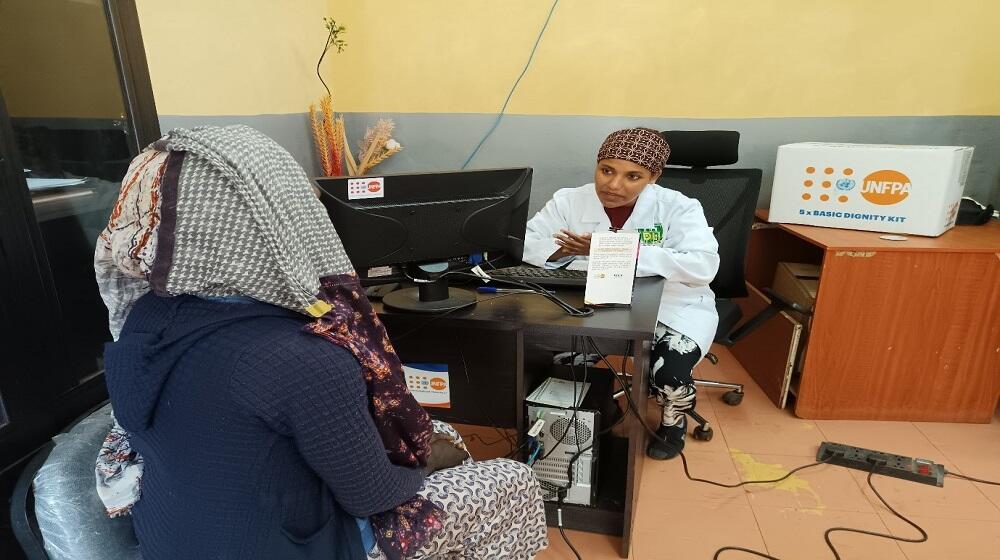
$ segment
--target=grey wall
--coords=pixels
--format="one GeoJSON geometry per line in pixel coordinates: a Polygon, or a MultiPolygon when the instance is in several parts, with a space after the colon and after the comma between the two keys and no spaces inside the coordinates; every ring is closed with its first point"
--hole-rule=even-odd
{"type": "MultiPolygon", "coordinates": [[[[470,168],[529,166],[535,168],[531,210],[538,210],[557,188],[577,186],[591,181],[595,152],[607,133],[619,128],[640,125],[665,130],[725,129],[741,131],[740,161],[737,167],[757,167],[765,172],[758,206],[767,208],[777,145],[803,141],[976,146],[976,150],[965,192],[985,203],[1000,204],[1000,116],[773,118],[745,119],[668,119],[616,117],[507,115],[471,164],[470,168]]],[[[395,137],[405,149],[376,169],[385,173],[458,169],[494,121],[495,115],[475,114],[396,114],[350,113],[345,116],[349,136],[355,144],[366,128],[381,117],[392,117],[397,125],[395,137]]],[[[238,117],[203,117],[161,116],[162,130],[178,126],[245,123],[271,136],[293,153],[310,173],[318,174],[308,123],[307,114],[269,115],[238,117]]]]}

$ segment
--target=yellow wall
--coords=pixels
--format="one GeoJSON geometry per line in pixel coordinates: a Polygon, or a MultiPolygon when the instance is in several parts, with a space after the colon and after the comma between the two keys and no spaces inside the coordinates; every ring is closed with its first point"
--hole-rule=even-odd
{"type": "Polygon", "coordinates": [[[123,112],[119,81],[105,16],[99,0],[78,0],[74,2],[57,2],[34,0],[0,0],[0,84],[10,116],[18,117],[67,118],[120,118],[123,112]]]}
{"type": "MultiPolygon", "coordinates": [[[[509,106],[510,113],[715,118],[790,116],[1000,115],[1000,42],[996,39],[1000,0],[975,0],[561,0],[531,68],[509,106]]],[[[550,5],[548,0],[249,0],[236,3],[213,0],[137,0],[159,113],[167,115],[229,115],[303,112],[323,91],[312,70],[326,34],[321,19],[329,14],[348,26],[346,53],[330,55],[323,72],[335,90],[337,110],[355,112],[495,112],[521,69],[550,5]]]]}
{"type": "Polygon", "coordinates": [[[165,115],[236,115],[305,112],[310,102],[318,99],[324,92],[315,74],[315,64],[326,37],[322,19],[329,12],[326,0],[242,0],[235,2],[216,0],[137,0],[137,6],[158,113],[165,115]]]}
{"type": "MultiPolygon", "coordinates": [[[[1000,42],[997,38],[1000,2],[993,0],[561,0],[534,62],[509,107],[511,113],[703,117],[1000,114],[1000,42]]],[[[550,4],[549,0],[356,0],[347,2],[330,0],[330,12],[349,26],[349,49],[331,65],[329,75],[335,76],[343,110],[398,112],[496,112],[525,60],[550,4]]]]}

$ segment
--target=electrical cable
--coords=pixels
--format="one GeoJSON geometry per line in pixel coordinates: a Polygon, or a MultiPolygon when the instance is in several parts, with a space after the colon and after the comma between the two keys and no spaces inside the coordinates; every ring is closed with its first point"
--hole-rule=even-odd
{"type": "Polygon", "coordinates": [[[945,471],[945,475],[974,482],[990,485],[1000,486],[1000,482],[986,480],[972,477],[948,471],[945,471]]]}
{"type": "MultiPolygon", "coordinates": [[[[562,506],[563,508],[566,493],[572,488],[574,481],[574,465],[581,455],[593,447],[593,442],[581,450],[579,440],[574,431],[574,438],[576,442],[578,450],[571,458],[567,466],[567,487],[558,489],[556,493],[557,497],[557,508],[558,528],[561,536],[575,556],[577,560],[582,560],[581,556],[563,529],[562,520],[562,506]]],[[[592,437],[596,439],[596,434],[592,437]]],[[[576,426],[574,421],[574,430],[576,426]]]]}
{"type": "Polygon", "coordinates": [[[802,470],[829,463],[833,458],[832,456],[820,461],[808,464],[792,469],[783,477],[771,480],[754,480],[744,481],[734,484],[727,484],[699,478],[692,477],[688,469],[687,459],[682,451],[680,455],[685,476],[691,481],[704,483],[724,488],[736,488],[751,484],[774,484],[779,483],[789,478],[796,473],[802,470]]]}
{"type": "Polygon", "coordinates": [[[512,285],[530,290],[534,293],[540,295],[553,302],[571,316],[586,317],[593,315],[593,309],[588,307],[576,308],[539,284],[530,282],[525,282],[501,278],[484,278],[475,274],[461,271],[450,271],[441,275],[440,277],[451,275],[465,276],[479,280],[489,280],[498,283],[512,285]]]}
{"type": "Polygon", "coordinates": [[[828,529],[824,534],[824,538],[827,545],[833,553],[836,560],[842,560],[840,555],[830,538],[830,535],[835,532],[848,532],[878,537],[900,542],[913,543],[922,543],[928,541],[928,535],[925,530],[915,523],[901,514],[890,505],[873,484],[872,479],[880,465],[872,462],[872,467],[869,472],[867,478],[867,482],[869,486],[884,506],[898,518],[917,530],[921,536],[917,538],[900,537],[885,533],[881,533],[859,529],[842,527],[836,527],[828,529]]]}
{"type": "Polygon", "coordinates": [[[581,556],[568,537],[561,524],[558,527],[560,533],[563,539],[574,555],[577,560],[582,560],[581,556]]]}
{"type": "MultiPolygon", "coordinates": [[[[543,461],[549,457],[562,443],[569,432],[571,426],[574,430],[574,438],[576,438],[576,419],[579,406],[577,402],[577,387],[575,370],[572,359],[576,353],[577,336],[573,336],[571,340],[571,360],[569,365],[572,378],[573,378],[573,412],[571,416],[569,424],[557,441],[548,452],[543,455],[539,460],[543,461]]],[[[586,383],[586,368],[585,375],[584,383],[586,383]]]]}
{"type": "Polygon", "coordinates": [[[717,550],[713,556],[713,560],[718,560],[723,552],[728,551],[739,551],[754,555],[769,560],[781,560],[781,559],[761,552],[746,548],[735,546],[726,546],[717,550]]]}
{"type": "Polygon", "coordinates": [[[528,70],[532,62],[540,42],[546,31],[555,9],[560,0],[554,0],[552,4],[545,20],[537,36],[527,61],[518,77],[512,86],[493,124],[476,146],[462,165],[460,169],[463,170],[468,166],[487,140],[497,128],[505,114],[508,105],[516,89],[528,70]]]}
{"type": "Polygon", "coordinates": [[[504,457],[509,459],[512,458],[519,452],[526,447],[529,443],[528,441],[524,441],[523,443],[510,453],[509,453],[504,457]]]}

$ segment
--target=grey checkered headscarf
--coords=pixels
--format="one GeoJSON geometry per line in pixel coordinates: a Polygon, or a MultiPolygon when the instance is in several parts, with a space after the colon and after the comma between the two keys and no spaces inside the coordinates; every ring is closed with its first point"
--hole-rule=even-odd
{"type": "Polygon", "coordinates": [[[110,313],[111,331],[116,339],[132,304],[150,289],[161,295],[244,296],[316,317],[323,315],[330,306],[317,297],[322,276],[353,273],[353,268],[322,204],[316,199],[304,170],[284,148],[254,129],[244,126],[174,129],[133,160],[107,228],[99,239],[95,260],[98,283],[110,313]]]}
{"type": "MultiPolygon", "coordinates": [[[[352,353],[360,364],[369,400],[369,410],[390,462],[412,468],[426,466],[433,432],[430,418],[406,387],[402,366],[380,321],[365,296],[336,231],[304,172],[285,149],[250,127],[175,129],[134,159],[128,170],[106,229],[100,234],[95,255],[97,281],[108,309],[112,334],[117,341],[126,318],[136,301],[151,290],[159,295],[244,296],[321,319],[304,325],[304,332],[310,332],[352,353]]],[[[98,495],[110,516],[127,515],[139,499],[145,462],[131,447],[129,435],[116,421],[100,450],[95,468],[98,495]]],[[[444,511],[424,497],[416,496],[400,506],[372,517],[372,526],[383,554],[392,559],[403,559],[406,545],[416,549],[443,527],[444,511]]]]}

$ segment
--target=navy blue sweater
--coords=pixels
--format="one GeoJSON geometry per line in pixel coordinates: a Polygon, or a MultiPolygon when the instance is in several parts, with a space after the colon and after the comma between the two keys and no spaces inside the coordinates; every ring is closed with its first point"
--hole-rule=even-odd
{"type": "Polygon", "coordinates": [[[119,341],[108,345],[105,354],[106,377],[115,413],[145,463],[141,497],[133,512],[134,524],[144,559],[319,559],[364,558],[360,532],[352,516],[363,517],[391,509],[414,495],[423,481],[420,471],[390,464],[368,410],[367,397],[358,362],[349,352],[302,330],[305,317],[265,303],[212,302],[189,296],[163,298],[150,294],[140,299],[130,314],[119,341]]]}

